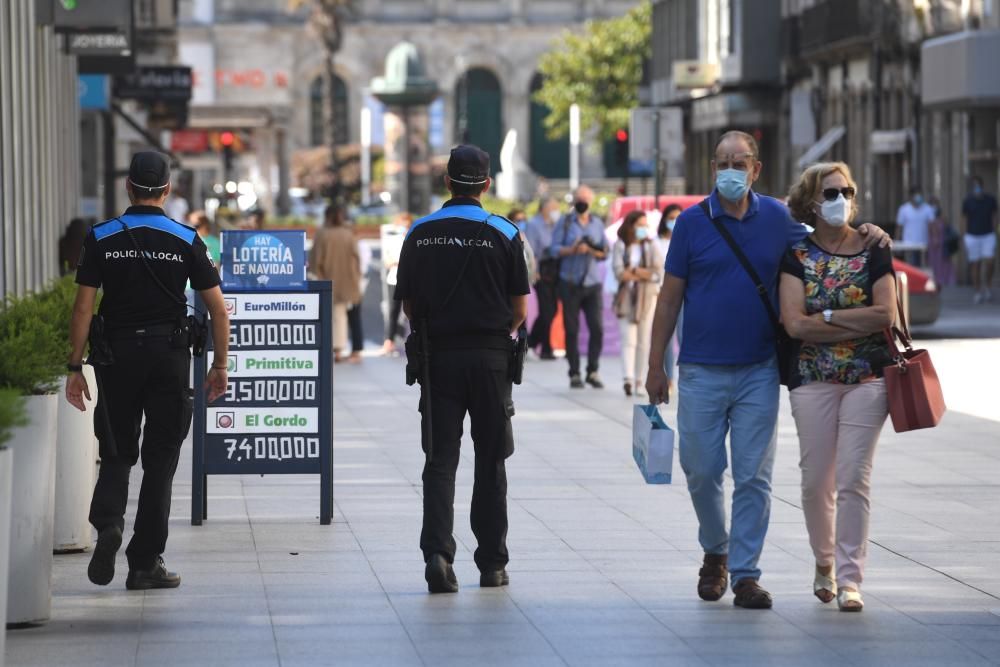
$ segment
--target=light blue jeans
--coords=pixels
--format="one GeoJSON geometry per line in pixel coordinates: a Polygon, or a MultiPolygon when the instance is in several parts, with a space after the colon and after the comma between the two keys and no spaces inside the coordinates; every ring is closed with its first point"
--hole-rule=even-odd
{"type": "Polygon", "coordinates": [[[679,368],[678,428],[680,461],[687,478],[688,487],[699,522],[699,540],[705,554],[727,554],[732,585],[744,578],[760,579],[761,572],[757,567],[769,523],[772,472],[776,446],[776,429],[779,398],[779,378],[774,358],[762,363],[744,366],[718,366],[682,363],[679,368]],[[726,530],[723,478],[727,466],[726,437],[729,432],[734,488],[732,503],[731,533],[726,530]]]}

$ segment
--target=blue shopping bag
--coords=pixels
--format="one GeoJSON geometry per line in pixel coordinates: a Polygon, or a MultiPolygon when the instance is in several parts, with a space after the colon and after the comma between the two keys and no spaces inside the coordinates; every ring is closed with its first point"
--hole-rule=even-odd
{"type": "Polygon", "coordinates": [[[663,420],[657,407],[652,405],[635,405],[633,415],[633,457],[646,482],[650,484],[671,484],[673,457],[674,433],[663,420]]]}

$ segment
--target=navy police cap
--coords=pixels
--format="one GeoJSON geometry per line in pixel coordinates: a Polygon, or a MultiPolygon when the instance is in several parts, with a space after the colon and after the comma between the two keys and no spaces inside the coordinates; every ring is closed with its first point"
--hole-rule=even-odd
{"type": "Polygon", "coordinates": [[[170,179],[170,171],[168,157],[156,151],[140,151],[133,155],[130,165],[128,179],[134,187],[139,187],[145,190],[158,190],[166,187],[170,179]]]}
{"type": "Polygon", "coordinates": [[[488,153],[476,146],[470,145],[460,145],[452,149],[447,169],[450,180],[465,185],[478,185],[483,184],[488,180],[490,172],[490,157],[488,153]]]}

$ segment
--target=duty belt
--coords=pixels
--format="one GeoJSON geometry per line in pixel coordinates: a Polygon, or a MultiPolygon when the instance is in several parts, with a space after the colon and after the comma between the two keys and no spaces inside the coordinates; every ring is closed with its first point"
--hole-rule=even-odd
{"type": "Polygon", "coordinates": [[[173,324],[155,324],[151,325],[138,325],[134,326],[110,329],[108,333],[108,337],[113,340],[130,339],[137,339],[155,337],[168,337],[176,331],[177,326],[173,324]]]}
{"type": "Polygon", "coordinates": [[[510,350],[512,341],[509,335],[501,334],[451,334],[453,335],[433,336],[430,339],[431,350],[483,349],[510,350]]]}

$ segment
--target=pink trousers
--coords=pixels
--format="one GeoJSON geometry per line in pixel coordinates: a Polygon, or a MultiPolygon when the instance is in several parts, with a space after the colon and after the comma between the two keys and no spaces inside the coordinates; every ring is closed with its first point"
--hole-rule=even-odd
{"type": "Polygon", "coordinates": [[[802,499],[807,528],[816,563],[821,566],[836,564],[836,580],[839,587],[849,586],[860,590],[866,559],[870,509],[870,485],[873,457],[879,434],[888,414],[887,398],[884,380],[879,380],[853,385],[816,382],[798,387],[790,393],[791,406],[799,438],[802,499]]]}

